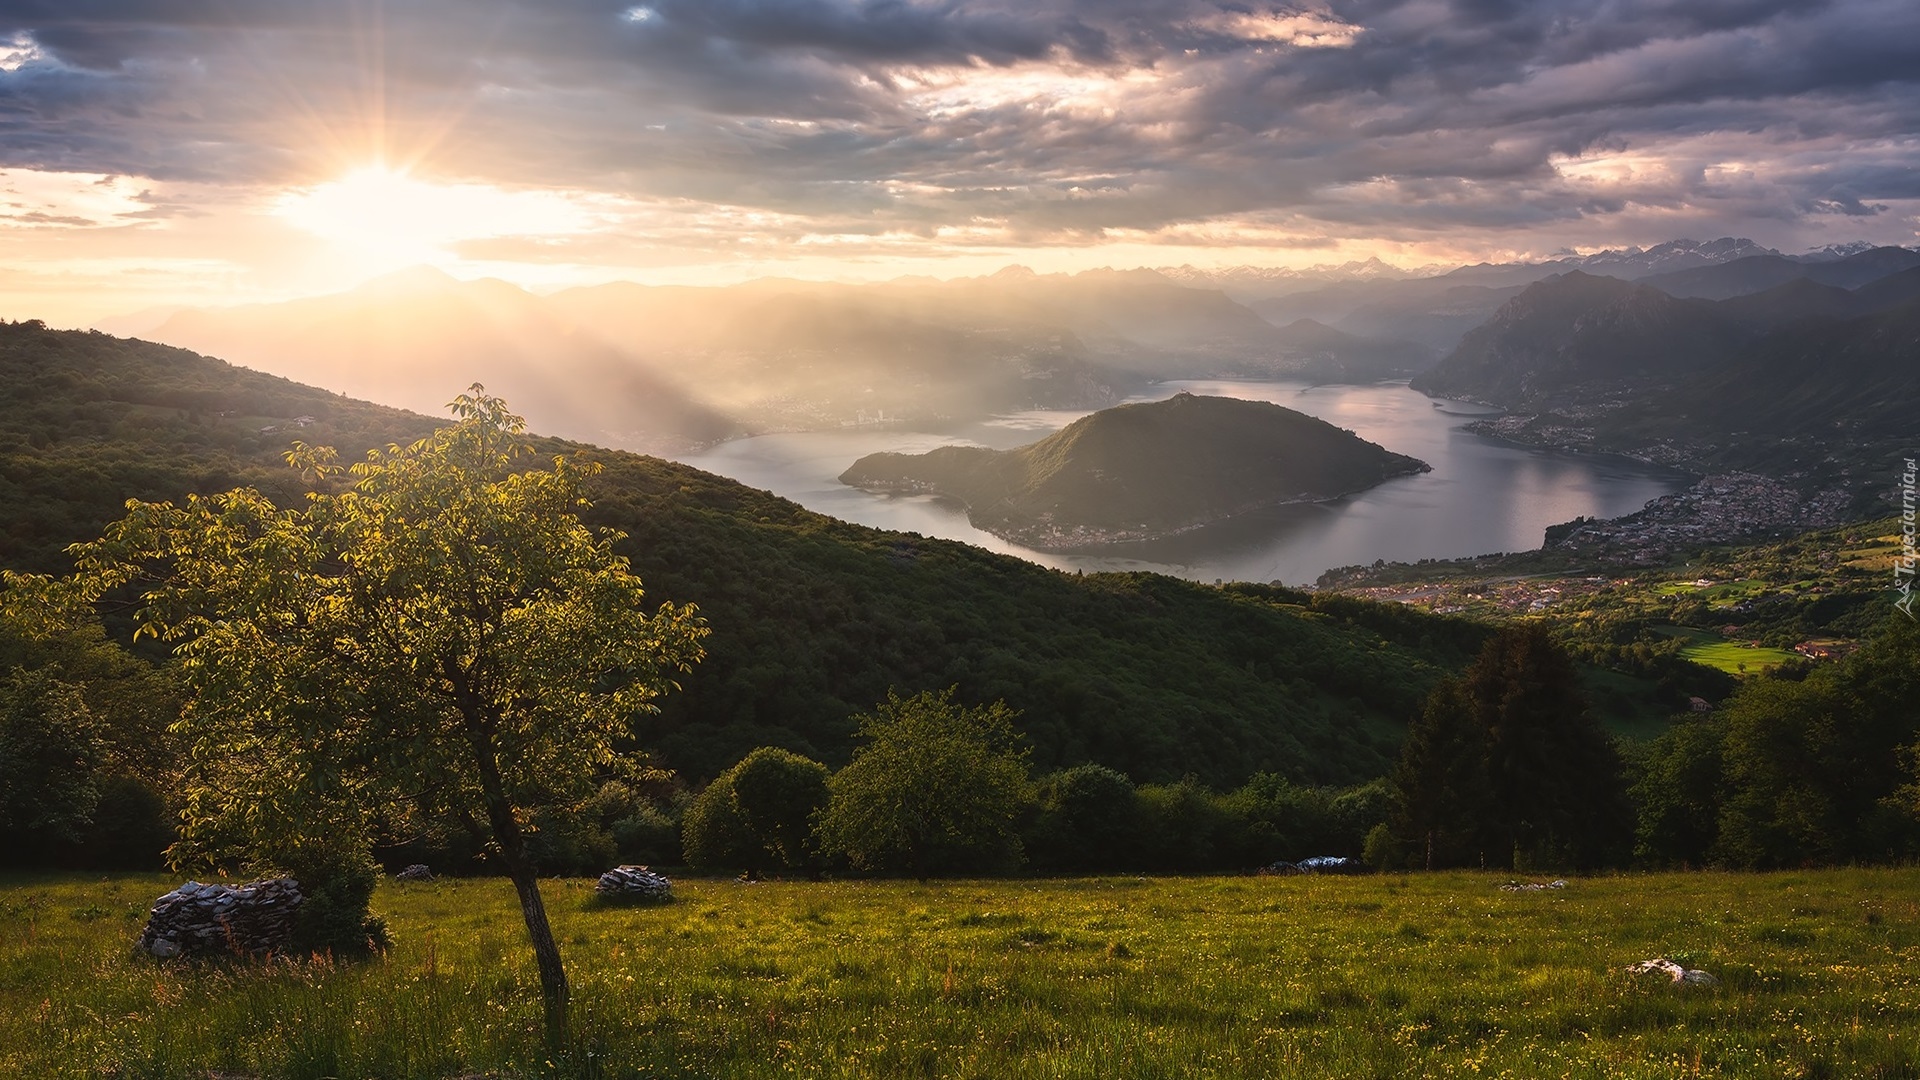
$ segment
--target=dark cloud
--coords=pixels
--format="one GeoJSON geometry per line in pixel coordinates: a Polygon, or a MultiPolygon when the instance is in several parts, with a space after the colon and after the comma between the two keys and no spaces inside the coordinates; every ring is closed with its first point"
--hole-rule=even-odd
{"type": "Polygon", "coordinates": [[[1037,242],[1232,220],[1264,227],[1420,237],[1467,229],[1539,230],[1655,208],[1707,217],[1887,217],[1890,204],[1920,198],[1913,132],[1920,131],[1920,6],[1906,0],[1352,0],[1300,7],[1236,0],[354,0],[0,0],[0,42],[15,41],[13,70],[0,70],[0,165],[200,180],[287,183],[381,151],[447,174],[745,207],[791,216],[787,227],[865,236],[978,224],[1037,242]],[[1629,176],[1567,168],[1565,162],[1605,153],[1640,163],[1629,176]]]}

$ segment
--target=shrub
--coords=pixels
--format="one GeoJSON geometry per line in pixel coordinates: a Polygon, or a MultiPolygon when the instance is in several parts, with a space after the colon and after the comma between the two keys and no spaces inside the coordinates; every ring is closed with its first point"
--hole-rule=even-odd
{"type": "Polygon", "coordinates": [[[903,699],[892,693],[872,714],[856,718],[866,742],[829,782],[830,799],[818,822],[822,849],[846,855],[857,868],[912,872],[915,876],[1010,869],[1019,865],[1022,847],[1014,824],[1028,797],[1027,749],[1011,722],[1015,714],[1001,702],[971,708],[953,704],[953,688],[903,699]]]}
{"type": "Polygon", "coordinates": [[[369,912],[370,900],[380,876],[380,867],[357,837],[308,837],[275,852],[268,864],[272,870],[290,875],[299,883],[304,899],[295,922],[292,946],[297,953],[326,953],[336,956],[360,956],[387,948],[389,941],[384,921],[369,912]]]}

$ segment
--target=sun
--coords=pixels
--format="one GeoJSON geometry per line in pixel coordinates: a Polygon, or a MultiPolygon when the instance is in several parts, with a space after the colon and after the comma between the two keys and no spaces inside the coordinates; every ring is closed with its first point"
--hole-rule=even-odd
{"type": "Polygon", "coordinates": [[[289,223],[345,250],[372,272],[423,263],[440,264],[457,260],[461,243],[501,237],[550,237],[574,235],[594,229],[599,217],[586,198],[575,192],[539,189],[507,189],[488,184],[435,182],[381,166],[367,166],[320,184],[284,193],[274,212],[289,223]]]}

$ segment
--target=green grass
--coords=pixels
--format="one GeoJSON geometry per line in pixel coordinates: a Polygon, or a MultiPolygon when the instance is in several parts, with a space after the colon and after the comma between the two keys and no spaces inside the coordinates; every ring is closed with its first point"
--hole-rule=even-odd
{"type": "Polygon", "coordinates": [[[1704,874],[1577,879],[1564,891],[1500,893],[1501,876],[1465,873],[1403,877],[1127,879],[985,882],[681,883],[676,903],[645,909],[588,909],[588,881],[547,882],[546,891],[575,986],[575,1045],[551,1056],[541,1048],[535,978],[509,886],[496,880],[384,886],[375,901],[394,929],[393,952],[370,963],[159,964],[131,950],[147,902],[178,880],[152,876],[15,878],[0,885],[0,1075],[30,1077],[443,1077],[462,1076],[891,1077],[1911,1077],[1920,1076],[1920,869],[1745,875],[1704,874]],[[1622,972],[1626,964],[1662,954],[1719,975],[1720,988],[1689,991],[1622,972]]]}
{"type": "Polygon", "coordinates": [[[1663,626],[1654,629],[1665,636],[1687,638],[1691,643],[1681,649],[1681,656],[1690,661],[1737,675],[1757,675],[1770,668],[1797,658],[1797,654],[1788,650],[1733,642],[1716,633],[1687,627],[1663,626]]]}

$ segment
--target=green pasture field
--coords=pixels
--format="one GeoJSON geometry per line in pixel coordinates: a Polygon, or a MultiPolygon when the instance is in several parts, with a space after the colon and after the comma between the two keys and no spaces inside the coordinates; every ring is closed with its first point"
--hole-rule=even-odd
{"type": "Polygon", "coordinates": [[[0,877],[0,1074],[9,1077],[931,1077],[1000,1078],[1411,1077],[1920,1077],[1920,868],[1746,875],[1695,873],[1574,879],[1562,890],[1501,892],[1505,876],[1467,872],[1409,876],[782,883],[684,880],[670,905],[594,909],[588,880],[544,884],[575,989],[573,1044],[552,1052],[542,1046],[536,978],[510,886],[495,879],[382,886],[375,903],[393,929],[393,950],[374,961],[156,962],[132,950],[148,903],[179,880],[153,875],[0,877]],[[1624,971],[1629,963],[1662,955],[1717,975],[1718,987],[1693,989],[1624,971]]]}
{"type": "Polygon", "coordinates": [[[1708,631],[1676,626],[1654,627],[1657,632],[1670,637],[1688,638],[1689,643],[1682,648],[1681,655],[1687,660],[1737,675],[1757,675],[1768,669],[1797,658],[1797,654],[1784,649],[1751,646],[1727,640],[1720,635],[1708,631]]]}

